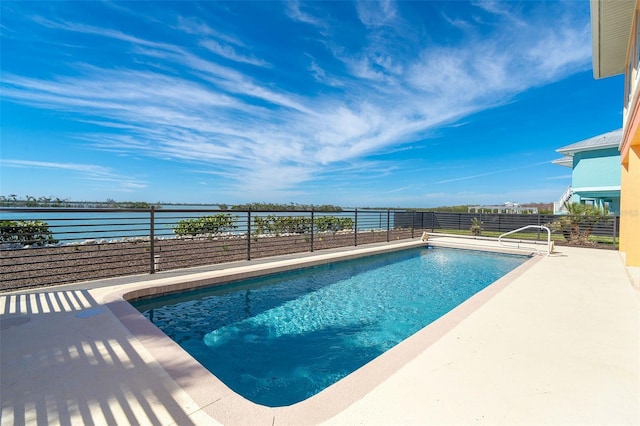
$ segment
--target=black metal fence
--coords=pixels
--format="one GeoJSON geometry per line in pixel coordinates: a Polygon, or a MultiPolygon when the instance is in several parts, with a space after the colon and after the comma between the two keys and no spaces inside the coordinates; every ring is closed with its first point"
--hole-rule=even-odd
{"type": "MultiPolygon", "coordinates": [[[[473,219],[482,222],[480,235],[493,236],[527,225],[545,224],[558,220],[557,216],[423,212],[394,209],[356,209],[332,212],[318,211],[245,211],[209,209],[134,209],[0,208],[0,290],[49,285],[127,275],[151,273],[161,270],[168,270],[311,251],[414,238],[419,237],[424,230],[447,233],[470,234],[473,219]]],[[[616,248],[618,219],[607,217],[595,223],[578,225],[589,235],[589,243],[616,248]]],[[[554,239],[570,242],[571,238],[560,231],[554,239]]],[[[521,238],[543,239],[547,237],[528,233],[521,238]]]]}
{"type": "MultiPolygon", "coordinates": [[[[568,219],[574,218],[573,223],[578,224],[585,233],[590,226],[589,235],[594,237],[603,237],[600,241],[596,238],[590,240],[595,244],[604,244],[616,249],[619,229],[619,216],[610,216],[596,217],[593,222],[586,216],[578,217],[567,215],[539,214],[512,214],[478,213],[427,212],[397,213],[395,225],[406,226],[413,226],[422,229],[431,229],[440,232],[450,232],[457,233],[469,231],[473,220],[477,219],[482,225],[482,235],[493,236],[529,225],[549,225],[563,218],[568,219]]],[[[557,230],[556,240],[560,241],[564,238],[561,230],[557,230]]]]}

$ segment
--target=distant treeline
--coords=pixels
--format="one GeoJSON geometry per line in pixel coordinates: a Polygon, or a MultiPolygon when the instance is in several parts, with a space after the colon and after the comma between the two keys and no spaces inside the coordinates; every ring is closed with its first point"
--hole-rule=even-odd
{"type": "MultiPolygon", "coordinates": [[[[159,202],[154,204],[140,201],[117,201],[110,199],[103,201],[72,201],[55,197],[39,197],[27,196],[20,198],[13,194],[8,196],[0,196],[0,207],[23,207],[100,208],[148,209],[153,206],[158,210],[162,204],[172,204],[159,202]]],[[[309,211],[313,210],[319,212],[341,212],[344,208],[334,205],[320,205],[291,203],[286,204],[259,202],[231,205],[219,203],[203,204],[201,206],[218,206],[219,210],[256,211],[309,211]]],[[[456,206],[445,206],[425,208],[407,208],[406,211],[426,211],[466,213],[471,205],[460,205],[456,206]]],[[[528,203],[520,206],[525,207],[537,207],[539,212],[543,214],[553,212],[553,203],[528,203]]],[[[387,209],[387,207],[376,207],[382,209],[387,209]]],[[[174,204],[178,207],[182,204],[174,204]]]]}
{"type": "Polygon", "coordinates": [[[0,196],[0,206],[5,207],[71,207],[69,200],[50,197],[41,197],[37,198],[32,196],[27,196],[23,199],[16,198],[18,197],[14,194],[7,196],[0,196]]]}
{"type": "MultiPolygon", "coordinates": [[[[268,203],[261,202],[257,203],[253,203],[233,205],[231,209],[234,210],[240,210],[244,211],[248,210],[261,211],[311,211],[309,210],[330,212],[343,211],[342,207],[333,205],[312,205],[292,203],[284,204],[268,203]]],[[[222,205],[220,205],[220,206],[222,210],[222,205]]]]}
{"type": "MultiPolygon", "coordinates": [[[[56,197],[40,197],[26,196],[22,200],[13,194],[8,196],[0,196],[0,207],[23,207],[62,208],[113,208],[136,209],[148,209],[153,205],[146,202],[130,201],[117,202],[111,199],[102,202],[98,201],[71,201],[67,199],[63,199],[56,197]]],[[[157,209],[161,206],[156,205],[157,209]]]]}
{"type": "MultiPolygon", "coordinates": [[[[8,207],[79,208],[112,208],[135,209],[148,209],[152,207],[161,208],[162,203],[153,204],[139,201],[117,201],[110,199],[103,201],[72,201],[55,197],[41,197],[27,196],[20,198],[13,194],[8,196],[0,196],[0,207],[8,207]]],[[[212,206],[217,205],[220,210],[235,210],[244,211],[248,210],[261,211],[309,211],[311,210],[329,212],[343,211],[342,207],[331,205],[312,205],[291,203],[287,204],[281,204],[260,202],[256,203],[241,204],[230,206],[226,204],[203,204],[203,206],[212,206]]],[[[180,203],[175,205],[179,207],[180,203]]]]}

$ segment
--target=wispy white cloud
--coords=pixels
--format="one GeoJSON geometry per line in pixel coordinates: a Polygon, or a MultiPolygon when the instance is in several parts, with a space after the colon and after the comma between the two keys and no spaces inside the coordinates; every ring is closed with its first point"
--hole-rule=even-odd
{"type": "Polygon", "coordinates": [[[189,34],[201,36],[214,36],[217,38],[225,37],[226,41],[230,41],[236,44],[242,44],[234,38],[217,31],[200,19],[193,17],[178,16],[177,22],[173,27],[189,34]]]}
{"type": "Polygon", "coordinates": [[[41,16],[37,16],[32,19],[41,25],[49,28],[99,36],[118,40],[144,46],[171,50],[175,49],[175,46],[165,43],[151,41],[124,33],[122,31],[80,23],[61,20],[60,21],[48,19],[41,16]]]}
{"type": "Polygon", "coordinates": [[[452,18],[448,16],[445,12],[441,12],[441,15],[445,21],[451,25],[453,27],[455,27],[461,30],[466,31],[473,29],[474,25],[469,21],[463,19],[457,18],[452,18]]]}
{"type": "Polygon", "coordinates": [[[297,0],[289,0],[285,2],[286,6],[285,11],[288,17],[295,21],[300,22],[314,26],[323,29],[327,27],[326,23],[321,19],[312,15],[312,14],[302,11],[300,2],[297,0]]]}
{"type": "Polygon", "coordinates": [[[545,177],[544,180],[569,180],[573,177],[572,176],[571,174],[563,174],[565,175],[551,176],[545,177]]]}
{"type": "Polygon", "coordinates": [[[324,85],[338,88],[340,87],[344,87],[345,83],[338,77],[333,75],[319,65],[314,58],[307,54],[310,59],[310,63],[307,70],[314,79],[324,85]]]}
{"type": "Polygon", "coordinates": [[[549,164],[548,160],[543,162],[539,162],[532,164],[521,166],[516,167],[499,169],[477,174],[442,180],[435,182],[437,184],[441,184],[459,181],[465,180],[476,179],[480,177],[484,177],[492,175],[506,173],[543,165],[547,165],[549,164]]]}
{"type": "Polygon", "coordinates": [[[236,62],[247,63],[253,65],[264,67],[270,65],[265,61],[251,56],[247,56],[237,53],[234,48],[229,45],[225,45],[215,40],[209,39],[200,42],[200,45],[213,53],[236,62]]]}
{"type": "Polygon", "coordinates": [[[513,24],[520,25],[526,25],[525,19],[518,15],[516,12],[512,11],[511,3],[507,1],[495,0],[480,0],[478,1],[472,1],[472,4],[491,14],[498,16],[513,24]]]}
{"type": "Polygon", "coordinates": [[[413,186],[403,186],[405,187],[398,188],[392,189],[394,190],[387,191],[387,193],[393,193],[405,191],[409,189],[411,189],[415,187],[413,186]]]}
{"type": "MultiPolygon", "coordinates": [[[[304,52],[305,68],[287,70],[260,58],[245,41],[194,18],[182,17],[170,28],[194,39],[191,45],[156,41],[118,29],[40,17],[35,20],[48,29],[100,37],[120,44],[141,63],[154,62],[156,66],[142,70],[124,65],[84,64],[78,61],[73,64],[73,73],[49,79],[3,72],[2,92],[5,99],[74,114],[81,120],[106,128],[104,133],[94,131],[80,136],[96,149],[182,161],[232,180],[237,189],[252,187],[264,192],[296,193],[298,184],[311,181],[327,171],[373,164],[364,159],[370,154],[389,151],[434,129],[478,111],[511,101],[516,94],[589,68],[590,52],[587,20],[574,20],[566,8],[549,22],[528,21],[516,11],[490,2],[478,3],[479,9],[490,13],[495,21],[490,34],[482,40],[471,36],[456,44],[421,43],[418,30],[410,30],[395,1],[356,3],[357,16],[367,31],[362,45],[355,47],[342,45],[336,31],[330,31],[328,21],[316,17],[297,1],[286,2],[285,12],[290,19],[323,29],[323,38],[308,41],[315,46],[328,46],[324,58],[304,52]],[[309,92],[293,93],[275,77],[279,74],[308,80],[309,92]],[[261,67],[261,73],[247,74],[245,63],[261,67]],[[403,41],[417,54],[407,55],[403,41]],[[232,68],[220,56],[241,65],[232,68]],[[518,35],[512,34],[513,23],[518,21],[518,35]],[[349,71],[342,75],[336,69],[349,71]]],[[[439,181],[445,183],[507,171],[503,170],[439,181]]]]}
{"type": "Polygon", "coordinates": [[[378,27],[390,24],[397,19],[397,7],[394,0],[383,0],[379,1],[355,2],[359,18],[363,25],[370,27],[378,27]]]}
{"type": "Polygon", "coordinates": [[[108,168],[100,166],[87,164],[67,163],[63,163],[47,162],[26,160],[6,159],[0,159],[0,161],[4,167],[33,168],[39,168],[60,169],[92,174],[95,175],[109,175],[110,171],[108,168]]]}
{"type": "Polygon", "coordinates": [[[37,161],[13,159],[0,159],[0,163],[3,167],[36,169],[50,169],[73,172],[83,179],[109,185],[113,190],[125,192],[146,188],[148,183],[128,176],[118,175],[110,168],[93,164],[67,163],[37,161]]]}

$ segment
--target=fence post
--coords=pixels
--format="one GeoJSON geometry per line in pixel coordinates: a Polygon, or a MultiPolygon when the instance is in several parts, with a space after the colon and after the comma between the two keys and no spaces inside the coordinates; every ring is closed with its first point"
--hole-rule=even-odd
{"type": "Polygon", "coordinates": [[[251,230],[251,212],[250,208],[247,212],[247,260],[251,260],[251,237],[252,239],[251,230]]]}
{"type": "Polygon", "coordinates": [[[387,242],[391,241],[390,240],[390,209],[388,209],[387,212],[387,242]]]}
{"type": "Polygon", "coordinates": [[[414,238],[415,220],[415,211],[412,211],[411,231],[411,236],[412,240],[414,238]]]}
{"type": "Polygon", "coordinates": [[[310,239],[310,251],[313,252],[314,250],[314,209],[312,205],[311,214],[311,223],[310,230],[311,234],[310,239]]]}
{"type": "Polygon", "coordinates": [[[357,241],[358,229],[358,212],[357,208],[355,208],[354,219],[354,246],[356,246],[358,245],[357,241]]]}
{"type": "Polygon", "coordinates": [[[149,233],[150,239],[150,274],[154,274],[156,269],[155,252],[155,234],[154,230],[155,226],[155,206],[152,205],[150,209],[150,235],[149,233]]]}
{"type": "Polygon", "coordinates": [[[615,249],[619,248],[617,246],[616,238],[617,232],[618,219],[620,218],[617,216],[613,216],[613,227],[612,231],[613,235],[612,234],[613,240],[613,248],[615,249]]]}

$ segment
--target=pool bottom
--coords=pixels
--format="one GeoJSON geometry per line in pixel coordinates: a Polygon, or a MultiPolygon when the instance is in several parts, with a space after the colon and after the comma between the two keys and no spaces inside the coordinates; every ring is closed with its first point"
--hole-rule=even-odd
{"type": "MultiPolygon", "coordinates": [[[[348,258],[423,245],[425,244],[415,241],[376,247],[364,247],[343,253],[317,254],[303,258],[291,259],[187,276],[170,278],[134,285],[127,285],[127,289],[111,294],[106,301],[113,312],[157,361],[173,380],[189,395],[200,408],[199,413],[204,413],[222,424],[272,423],[277,419],[279,423],[298,424],[315,424],[326,420],[338,414],[378,386],[448,332],[457,324],[485,303],[527,269],[542,258],[534,257],[477,294],[441,318],[338,382],[309,399],[290,406],[272,408],[253,403],[236,394],[209,372],[125,301],[140,296],[185,290],[214,282],[221,282],[301,267],[311,264],[335,261],[342,257],[348,258]]],[[[465,247],[458,244],[442,244],[461,248],[465,247]]],[[[515,252],[490,248],[489,251],[515,252]]]]}
{"type": "Polygon", "coordinates": [[[527,260],[527,257],[447,248],[416,248],[320,265],[190,292],[141,300],[133,305],[204,366],[232,389],[251,401],[268,406],[287,406],[304,400],[339,380],[407,338],[527,260]]]}

